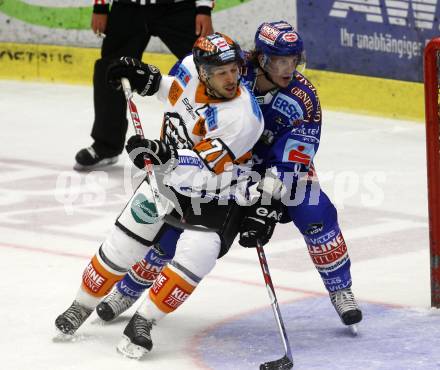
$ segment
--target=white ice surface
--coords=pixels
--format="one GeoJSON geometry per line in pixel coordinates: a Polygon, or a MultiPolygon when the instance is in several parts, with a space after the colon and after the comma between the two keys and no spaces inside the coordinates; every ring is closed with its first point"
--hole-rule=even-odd
{"type": "MultiPolygon", "coordinates": [[[[0,370],[183,369],[210,368],[197,348],[209,330],[258,311],[270,309],[255,251],[234,246],[229,254],[219,261],[211,275],[203,281],[188,302],[175,313],[164,319],[153,331],[154,349],[145,361],[140,362],[124,359],[114,349],[130,315],[126,314],[114,324],[102,326],[91,319],[79,330],[77,340],[72,343],[53,343],[55,317],[70,304],[79,285],[82,271],[89,258],[96,250],[130,193],[130,185],[124,184],[125,154],[114,170],[81,176],[71,170],[77,150],[91,144],[90,136],[93,117],[92,88],[0,81],[0,333],[0,370]]],[[[323,188],[338,207],[340,223],[352,258],[353,289],[360,303],[388,304],[424,310],[429,308],[429,269],[425,142],[424,126],[419,123],[325,111],[321,144],[315,163],[323,188]]],[[[305,246],[298,232],[289,225],[281,225],[266,250],[280,303],[293,302],[325,293],[322,283],[310,260],[305,246]]],[[[136,100],[147,136],[157,137],[161,119],[161,105],[153,98],[136,100]]],[[[290,335],[300,342],[294,320],[288,326],[290,335]]],[[[307,369],[307,362],[316,364],[317,358],[306,357],[298,368],[307,369]]],[[[234,369],[233,359],[229,358],[221,368],[234,369]]],[[[317,318],[307,317],[300,322],[305,325],[317,318]]],[[[264,332],[256,345],[264,347],[264,332]]],[[[368,316],[359,328],[368,327],[368,316]]],[[[427,325],[426,332],[438,330],[427,325]]],[[[355,358],[356,353],[346,354],[355,358]]],[[[215,353],[215,347],[207,350],[215,353]]],[[[321,368],[333,368],[324,364],[321,368]]]]}

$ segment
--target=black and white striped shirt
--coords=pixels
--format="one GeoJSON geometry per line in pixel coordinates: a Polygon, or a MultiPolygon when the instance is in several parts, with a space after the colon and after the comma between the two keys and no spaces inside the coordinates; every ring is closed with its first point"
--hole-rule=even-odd
{"type": "MultiPolygon", "coordinates": [[[[152,5],[156,4],[160,5],[165,4],[170,4],[189,1],[195,2],[198,14],[207,14],[209,15],[214,6],[215,0],[114,0],[113,1],[123,3],[132,3],[142,5],[152,5]]],[[[112,1],[112,0],[93,0],[94,6],[94,13],[108,13],[109,5],[112,1]]]]}

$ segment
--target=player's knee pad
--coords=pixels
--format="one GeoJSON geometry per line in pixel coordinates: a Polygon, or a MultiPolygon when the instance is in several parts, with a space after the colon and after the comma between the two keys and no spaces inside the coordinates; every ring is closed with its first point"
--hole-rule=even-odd
{"type": "Polygon", "coordinates": [[[183,271],[187,271],[200,279],[207,275],[214,267],[221,248],[221,241],[219,235],[216,233],[201,232],[190,230],[185,230],[181,235],[178,241],[175,255],[172,262],[173,266],[179,266],[183,271]]]}
{"type": "Polygon", "coordinates": [[[116,222],[116,226],[118,227],[128,235],[142,244],[149,246],[155,243],[160,237],[165,227],[163,221],[159,220],[155,211],[152,192],[150,187],[144,180],[138,188],[117,219],[116,222]]]}
{"type": "Polygon", "coordinates": [[[127,271],[133,264],[142,259],[149,248],[126,234],[116,226],[115,226],[100,248],[101,253],[106,260],[111,264],[117,266],[121,269],[127,271]]]}

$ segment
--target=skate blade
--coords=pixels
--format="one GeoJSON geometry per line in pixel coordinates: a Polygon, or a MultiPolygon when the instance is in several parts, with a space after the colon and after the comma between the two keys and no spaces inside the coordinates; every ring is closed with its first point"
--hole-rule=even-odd
{"type": "Polygon", "coordinates": [[[61,343],[70,342],[74,341],[72,335],[66,334],[59,332],[61,333],[56,333],[56,335],[52,338],[52,342],[57,343],[61,343]]]}
{"type": "Polygon", "coordinates": [[[54,337],[52,338],[52,342],[56,343],[77,342],[88,340],[90,336],[88,335],[75,333],[71,334],[64,333],[57,328],[56,329],[56,333],[54,337]]]}
{"type": "Polygon", "coordinates": [[[128,337],[124,335],[123,337],[116,347],[117,351],[127,358],[140,360],[148,351],[148,350],[143,347],[140,346],[132,343],[128,337]]]}
{"type": "Polygon", "coordinates": [[[106,158],[101,160],[101,161],[94,165],[88,165],[90,166],[84,165],[80,165],[82,164],[76,163],[74,164],[73,169],[79,172],[90,172],[95,170],[104,168],[111,165],[116,164],[118,160],[118,156],[114,156],[116,157],[106,158]]]}
{"type": "Polygon", "coordinates": [[[113,321],[106,321],[102,320],[98,315],[98,317],[90,321],[92,322],[89,322],[93,325],[104,326],[106,326],[113,323],[113,321]]]}
{"type": "Polygon", "coordinates": [[[358,328],[356,324],[351,324],[353,325],[349,325],[349,328],[350,332],[353,336],[357,336],[358,334],[358,328]]]}

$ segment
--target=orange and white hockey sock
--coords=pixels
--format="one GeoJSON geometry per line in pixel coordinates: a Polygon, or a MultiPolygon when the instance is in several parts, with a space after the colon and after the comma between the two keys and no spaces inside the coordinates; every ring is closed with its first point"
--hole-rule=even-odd
{"type": "Polygon", "coordinates": [[[195,281],[189,277],[184,273],[172,265],[167,265],[157,278],[153,284],[149,291],[149,295],[139,308],[138,313],[148,319],[153,319],[157,321],[164,317],[165,315],[174,311],[187,300],[196,287],[199,281],[195,281]]]}
{"type": "Polygon", "coordinates": [[[82,276],[82,283],[77,295],[76,300],[81,303],[93,309],[105,295],[109,293],[109,292],[116,283],[123,278],[126,272],[113,264],[107,260],[100,249],[93,257],[85,269],[82,276]]]}

